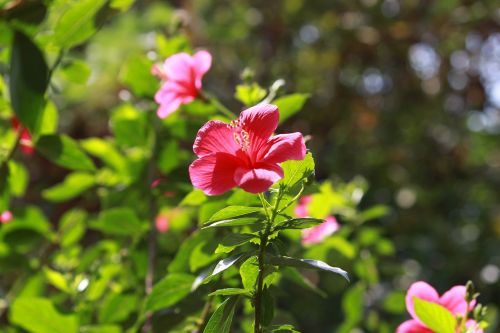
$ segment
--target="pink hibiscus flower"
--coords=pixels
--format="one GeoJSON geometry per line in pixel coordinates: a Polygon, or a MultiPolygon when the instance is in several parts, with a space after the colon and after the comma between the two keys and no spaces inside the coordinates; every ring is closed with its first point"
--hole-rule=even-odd
{"type": "Polygon", "coordinates": [[[199,157],[189,166],[189,172],[192,184],[208,195],[217,195],[222,194],[237,186],[250,193],[259,193],[264,192],[277,181],[283,177],[283,170],[279,163],[289,160],[301,160],[305,157],[306,149],[302,134],[297,132],[272,136],[277,127],[279,119],[279,111],[277,106],[268,104],[259,104],[240,113],[239,119],[227,124],[220,121],[209,121],[199,130],[193,146],[193,151],[199,157]]]}
{"type": "MultiPolygon", "coordinates": [[[[334,216],[328,216],[323,223],[313,227],[302,230],[301,241],[304,246],[309,245],[320,243],[327,237],[331,235],[336,232],[340,228],[339,224],[334,216]]],[[[296,216],[301,217],[309,217],[308,207],[309,203],[313,200],[311,195],[307,195],[300,198],[299,203],[295,207],[294,212],[296,216]]]]}
{"type": "Polygon", "coordinates": [[[156,217],[155,222],[156,230],[157,228],[158,232],[163,233],[167,232],[169,230],[170,226],[168,218],[164,215],[161,215],[161,214],[156,217]]]}
{"type": "MultiPolygon", "coordinates": [[[[434,288],[425,282],[419,281],[412,284],[406,294],[406,304],[407,310],[413,319],[403,322],[397,329],[396,333],[433,333],[417,316],[414,309],[413,298],[416,297],[423,300],[441,305],[448,310],[454,315],[464,315],[467,310],[467,302],[465,301],[466,291],[465,286],[455,286],[440,296],[434,288]]],[[[467,327],[471,327],[477,323],[473,320],[467,320],[467,327]]],[[[469,304],[471,310],[475,306],[475,300],[469,304]]],[[[477,328],[474,333],[482,333],[483,329],[477,328]]]]}
{"type": "Polygon", "coordinates": [[[339,224],[334,216],[328,216],[323,223],[313,227],[302,230],[301,237],[301,241],[303,245],[310,245],[320,243],[327,237],[331,235],[336,232],[339,228],[339,224]]]}
{"type": "Polygon", "coordinates": [[[28,129],[24,128],[17,118],[18,117],[13,117],[12,119],[11,117],[11,122],[12,126],[15,131],[21,131],[20,134],[20,141],[19,146],[21,150],[25,155],[29,155],[33,154],[34,150],[32,140],[31,134],[29,133],[28,129]]]}
{"type": "Polygon", "coordinates": [[[13,217],[13,214],[9,211],[8,210],[3,212],[0,215],[0,223],[6,224],[12,221],[13,217]]]}
{"type": "Polygon", "coordinates": [[[154,65],[151,70],[152,74],[160,78],[163,82],[161,88],[155,95],[155,100],[160,106],[157,111],[159,118],[165,118],[177,110],[181,104],[187,104],[193,101],[198,95],[202,87],[202,78],[207,73],[211,66],[212,58],[209,52],[205,51],[199,51],[192,56],[186,53],[177,53],[166,59],[162,65],[154,65]]]}

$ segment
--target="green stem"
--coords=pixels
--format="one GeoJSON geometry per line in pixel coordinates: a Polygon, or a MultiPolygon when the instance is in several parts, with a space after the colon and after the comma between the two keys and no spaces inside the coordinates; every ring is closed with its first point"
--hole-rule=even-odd
{"type": "Polygon", "coordinates": [[[202,91],[200,91],[199,96],[200,99],[206,102],[211,104],[219,110],[223,115],[227,116],[230,120],[236,119],[236,115],[232,112],[220,102],[217,98],[202,91]]]}

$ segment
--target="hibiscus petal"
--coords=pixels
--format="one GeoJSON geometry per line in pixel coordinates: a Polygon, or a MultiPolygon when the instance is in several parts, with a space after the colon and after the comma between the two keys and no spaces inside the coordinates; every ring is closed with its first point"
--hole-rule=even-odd
{"type": "Polygon", "coordinates": [[[229,154],[221,152],[203,156],[193,162],[189,167],[190,178],[193,186],[202,190],[206,195],[219,195],[224,193],[236,186],[235,177],[234,177],[236,169],[240,167],[240,161],[235,157],[229,154]]]}
{"type": "Polygon", "coordinates": [[[194,153],[199,157],[218,152],[225,152],[234,155],[239,148],[234,139],[232,129],[226,124],[220,121],[208,121],[198,132],[193,147],[194,153]]]}
{"type": "Polygon", "coordinates": [[[210,53],[204,50],[202,50],[195,53],[193,57],[193,63],[195,75],[195,85],[198,90],[202,88],[202,77],[207,73],[211,66],[212,62],[212,57],[210,53]]]}
{"type": "Polygon", "coordinates": [[[267,143],[268,149],[262,159],[259,158],[260,161],[270,163],[280,163],[289,160],[300,160],[304,159],[306,152],[306,148],[305,144],[304,139],[301,133],[297,132],[294,133],[277,135],[271,138],[267,143]]]}
{"type": "Polygon", "coordinates": [[[182,52],[173,55],[166,59],[164,63],[164,69],[168,79],[170,80],[187,82],[188,83],[193,81],[193,73],[192,66],[193,62],[192,58],[189,54],[182,52]]]}
{"type": "Polygon", "coordinates": [[[261,193],[266,191],[276,182],[282,178],[284,174],[282,169],[279,165],[275,164],[259,164],[254,168],[250,169],[247,167],[241,167],[237,169],[234,175],[234,179],[237,184],[244,190],[251,193],[261,193]]]}
{"type": "MultiPolygon", "coordinates": [[[[467,306],[467,302],[465,301],[466,291],[465,286],[455,286],[443,294],[439,300],[439,304],[440,304],[452,312],[454,315],[463,314],[466,312],[467,306]]],[[[471,309],[475,305],[471,302],[471,309]]]]}
{"type": "Polygon", "coordinates": [[[263,146],[268,141],[269,137],[273,134],[277,127],[279,119],[279,112],[277,106],[269,104],[259,104],[241,112],[239,120],[245,130],[248,130],[251,154],[255,157],[263,146]]]}
{"type": "Polygon", "coordinates": [[[415,320],[408,320],[399,325],[399,326],[396,331],[396,333],[433,333],[433,331],[420,324],[420,323],[415,320]]]}
{"type": "Polygon", "coordinates": [[[163,119],[167,117],[178,109],[181,103],[182,102],[180,98],[175,98],[171,100],[164,100],[161,104],[157,111],[157,113],[158,117],[163,119]]]}
{"type": "Polygon", "coordinates": [[[419,281],[412,284],[408,290],[406,296],[406,306],[408,311],[414,320],[421,322],[416,315],[414,308],[413,302],[413,298],[417,297],[420,299],[436,303],[440,302],[439,301],[439,296],[435,289],[424,281],[419,281]]]}

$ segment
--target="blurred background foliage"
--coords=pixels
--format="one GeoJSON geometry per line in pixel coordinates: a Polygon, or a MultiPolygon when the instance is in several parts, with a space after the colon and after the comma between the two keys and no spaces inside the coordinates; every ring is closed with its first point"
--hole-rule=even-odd
{"type": "MultiPolygon", "coordinates": [[[[159,84],[150,74],[151,65],[174,53],[202,47],[214,54],[213,68],[204,80],[205,86],[235,112],[243,108],[234,98],[235,86],[241,82],[242,69],[264,88],[283,77],[286,92],[298,91],[310,96],[302,111],[283,122],[279,132],[298,131],[311,136],[308,146],[315,156],[317,179],[322,183],[309,192],[334,191],[325,197],[344,199],[331,202],[328,212],[334,212],[343,228],[321,245],[305,249],[305,256],[327,260],[355,274],[354,282],[348,287],[336,277],[308,275],[329,296],[322,297],[284,281],[277,290],[277,305],[303,332],[390,332],[405,318],[404,291],[414,280],[424,279],[441,291],[471,279],[481,293],[480,301],[490,306],[491,332],[497,331],[500,292],[500,8],[496,0],[470,1],[364,0],[200,1],[137,1],[111,0],[97,7],[93,26],[84,28],[64,55],[50,85],[50,100],[59,112],[58,131],[81,141],[84,149],[111,167],[101,169],[86,188],[99,184],[98,199],[92,192],[75,199],[66,193],[40,196],[40,192],[62,181],[67,174],[37,155],[20,158],[28,169],[11,167],[21,180],[28,173],[30,185],[18,186],[19,199],[13,200],[20,219],[42,219],[36,237],[63,237],[61,249],[43,248],[41,257],[22,257],[40,243],[32,234],[17,234],[16,257],[6,255],[10,245],[5,229],[0,244],[2,297],[8,293],[38,295],[45,281],[70,298],[73,308],[87,311],[86,322],[121,323],[122,327],[134,327],[130,314],[136,311],[142,295],[133,291],[146,275],[146,245],[138,239],[101,240],[94,230],[85,234],[85,225],[116,237],[122,231],[104,230],[94,220],[116,221],[130,218],[131,211],[113,206],[137,205],[140,218],[132,232],[143,233],[148,210],[139,203],[144,189],[139,187],[123,195],[106,187],[129,186],[139,179],[148,158],[149,129],[145,125],[149,116],[135,109],[154,111],[153,96],[159,84]],[[92,137],[105,138],[115,135],[114,147],[126,156],[126,163],[113,155],[92,137]],[[89,270],[99,276],[83,298],[78,291],[87,289],[89,270]],[[19,277],[19,265],[34,272],[27,282],[19,277]],[[65,277],[47,266],[48,254],[65,277]],[[361,214],[371,211],[375,220],[364,223],[361,214]],[[99,314],[91,314],[91,304],[99,300],[99,314]],[[79,227],[63,228],[69,219],[79,227]],[[113,211],[99,215],[98,210],[107,207],[113,211]],[[132,254],[122,251],[134,242],[132,254]],[[132,120],[136,132],[123,124],[132,120]],[[125,305],[116,313],[116,304],[125,305]],[[98,256],[100,268],[94,267],[98,256]]],[[[0,71],[7,73],[11,34],[6,22],[30,32],[45,51],[49,64],[54,63],[65,40],[53,35],[61,15],[76,1],[0,1],[4,21],[0,21],[0,71]]],[[[161,124],[167,129],[157,168],[167,176],[163,190],[188,194],[186,164],[193,158],[189,150],[195,131],[215,110],[197,103],[183,108],[186,116],[175,115],[161,124]]],[[[179,206],[179,198],[164,197],[159,204],[172,221],[170,233],[160,235],[159,272],[164,272],[192,227],[192,219],[205,220],[225,202],[190,202],[194,206],[205,205],[198,210],[179,206]]],[[[193,271],[214,260],[206,256],[191,263],[193,271]]],[[[188,303],[194,313],[203,305],[194,297],[188,303]]],[[[55,302],[64,308],[66,297],[52,293],[55,302]]],[[[164,314],[171,324],[181,321],[176,314],[164,314]]],[[[3,122],[11,114],[7,107],[2,107],[3,122]]],[[[0,324],[7,321],[7,312],[0,313],[0,324]]],[[[0,81],[0,89],[5,96],[5,81],[0,81]]],[[[292,232],[288,239],[299,239],[292,232]]]]}

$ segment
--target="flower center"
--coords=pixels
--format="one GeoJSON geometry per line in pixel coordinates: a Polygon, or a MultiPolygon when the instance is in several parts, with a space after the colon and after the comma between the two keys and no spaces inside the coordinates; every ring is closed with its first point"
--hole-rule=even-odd
{"type": "Polygon", "coordinates": [[[249,149],[250,145],[250,140],[248,132],[244,129],[245,124],[238,119],[239,120],[234,120],[228,125],[233,131],[233,137],[236,144],[240,146],[242,150],[242,151],[246,151],[249,149]]]}

